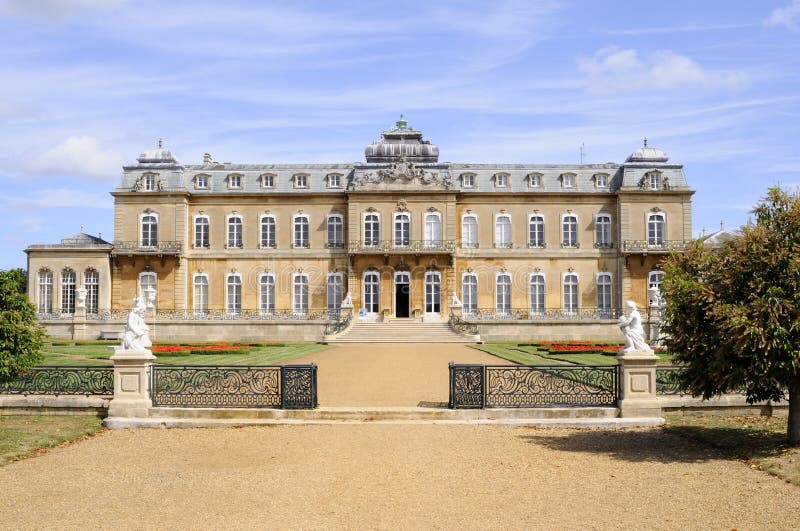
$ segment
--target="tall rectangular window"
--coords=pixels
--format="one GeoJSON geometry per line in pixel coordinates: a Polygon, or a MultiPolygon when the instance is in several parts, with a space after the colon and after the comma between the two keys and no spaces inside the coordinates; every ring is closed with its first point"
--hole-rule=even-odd
{"type": "Polygon", "coordinates": [[[478,248],[478,237],[477,232],[478,226],[477,221],[477,217],[473,215],[467,215],[462,218],[462,242],[461,244],[462,248],[478,248]]]}
{"type": "Polygon", "coordinates": [[[261,230],[260,237],[260,248],[272,248],[276,247],[276,222],[274,216],[266,215],[261,217],[260,230],[261,230]]]}
{"type": "Polygon", "coordinates": [[[205,316],[208,311],[208,277],[204,274],[196,274],[194,277],[193,295],[194,309],[195,316],[205,316]]]}
{"type": "Polygon", "coordinates": [[[368,313],[379,313],[380,286],[380,278],[378,272],[370,271],[364,274],[364,307],[368,313]]]}
{"type": "Polygon", "coordinates": [[[495,247],[500,248],[510,248],[513,246],[511,236],[511,220],[509,215],[499,215],[496,217],[495,228],[495,247]]]}
{"type": "Polygon", "coordinates": [[[425,313],[440,313],[440,292],[441,288],[440,284],[441,278],[440,273],[436,272],[427,272],[425,275],[425,313]]]}
{"type": "Polygon", "coordinates": [[[294,274],[293,297],[293,309],[295,314],[302,315],[306,315],[309,308],[309,279],[308,275],[302,274],[294,274]]]}
{"type": "Polygon", "coordinates": [[[604,318],[611,318],[612,306],[612,298],[611,273],[599,273],[597,276],[597,306],[600,316],[604,318]]]}
{"type": "Polygon", "coordinates": [[[364,218],[364,246],[378,246],[380,242],[380,226],[378,214],[372,213],[367,213],[364,218]]]}
{"type": "Polygon", "coordinates": [[[208,248],[210,245],[210,235],[209,218],[205,216],[199,216],[195,218],[195,240],[194,244],[195,248],[208,248]]]}
{"type": "Polygon", "coordinates": [[[503,273],[496,276],[496,310],[498,314],[506,316],[511,314],[511,278],[509,274],[503,273]]]}
{"type": "Polygon", "coordinates": [[[545,282],[544,275],[538,273],[530,275],[530,283],[529,287],[530,291],[530,310],[533,315],[542,315],[545,310],[545,282]]]}
{"type": "Polygon", "coordinates": [[[343,278],[341,273],[329,273],[327,279],[327,308],[329,315],[338,315],[339,309],[340,311],[343,295],[343,278]]]}
{"type": "Polygon", "coordinates": [[[157,290],[157,278],[156,273],[152,272],[144,272],[140,274],[139,281],[139,297],[146,297],[146,294],[149,293],[148,289],[152,289],[153,291],[157,290]]]}
{"type": "Polygon", "coordinates": [[[474,274],[464,274],[462,281],[462,312],[466,315],[475,315],[477,312],[477,303],[478,293],[477,276],[474,274]]]}
{"type": "Polygon", "coordinates": [[[437,248],[441,246],[442,240],[442,235],[441,216],[436,213],[429,213],[425,215],[425,246],[431,248],[437,248]]]}
{"type": "Polygon", "coordinates": [[[578,223],[577,216],[571,215],[564,215],[562,223],[562,247],[578,247],[578,223]]]}
{"type": "Polygon", "coordinates": [[[579,302],[578,285],[578,276],[575,274],[564,274],[563,291],[563,310],[568,315],[574,314],[578,309],[579,302]]]}
{"type": "Polygon", "coordinates": [[[231,274],[227,276],[226,289],[227,293],[226,300],[226,308],[229,315],[234,316],[240,315],[242,307],[242,280],[240,275],[231,274]]]}
{"type": "Polygon", "coordinates": [[[299,215],[294,217],[294,225],[293,246],[296,248],[306,248],[310,247],[309,222],[308,217],[303,215],[299,215]]]}
{"type": "Polygon", "coordinates": [[[39,282],[38,301],[37,309],[39,313],[51,314],[53,310],[53,273],[49,271],[40,271],[38,278],[39,282]]]}
{"type": "Polygon", "coordinates": [[[605,214],[598,214],[595,219],[595,230],[596,228],[595,243],[596,247],[605,248],[611,247],[611,219],[609,215],[605,214]]]}
{"type": "Polygon", "coordinates": [[[87,270],[84,274],[84,286],[86,290],[86,308],[87,314],[97,314],[99,309],[99,272],[94,270],[87,270]]]}
{"type": "Polygon", "coordinates": [[[141,217],[141,245],[144,247],[156,247],[158,239],[157,220],[157,216],[148,214],[141,217]]]}
{"type": "Polygon", "coordinates": [[[330,248],[341,248],[344,244],[343,221],[343,217],[338,214],[333,214],[328,216],[327,221],[327,239],[326,246],[330,248]]]}
{"type": "Polygon", "coordinates": [[[529,219],[529,247],[536,248],[540,248],[545,247],[544,224],[544,217],[540,215],[532,215],[529,219]]]}
{"type": "Polygon", "coordinates": [[[648,246],[661,246],[664,244],[665,222],[665,218],[664,214],[658,213],[651,213],[648,217],[648,246]]]}
{"type": "Polygon", "coordinates": [[[407,213],[396,213],[394,220],[394,247],[407,247],[410,243],[410,215],[407,213]]]}
{"type": "Polygon", "coordinates": [[[61,313],[72,314],[75,312],[75,299],[76,275],[74,271],[63,271],[61,277],[61,313]]]}
{"type": "Polygon", "coordinates": [[[259,284],[259,308],[262,314],[266,314],[271,315],[275,308],[275,277],[271,274],[265,274],[260,275],[259,284]]]}
{"type": "Polygon", "coordinates": [[[228,221],[227,246],[229,248],[243,248],[243,224],[241,216],[229,216],[228,221]]]}

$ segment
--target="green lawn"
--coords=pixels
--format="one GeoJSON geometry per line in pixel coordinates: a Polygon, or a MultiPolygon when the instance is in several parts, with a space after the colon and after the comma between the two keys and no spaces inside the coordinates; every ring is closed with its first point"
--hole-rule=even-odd
{"type": "Polygon", "coordinates": [[[696,441],[718,449],[730,458],[744,461],[747,465],[764,471],[796,485],[800,486],[800,448],[788,446],[786,442],[787,418],[762,416],[758,417],[714,415],[710,414],[685,414],[675,413],[664,415],[667,421],[666,430],[688,439],[696,441]]]}
{"type": "MultiPolygon", "coordinates": [[[[296,343],[281,345],[271,345],[255,347],[246,354],[182,355],[158,355],[154,363],[174,365],[271,365],[285,363],[297,358],[326,349],[327,345],[311,343],[296,343]]],[[[47,346],[45,350],[42,365],[112,365],[109,359],[112,353],[107,347],[116,343],[80,342],[70,342],[66,345],[58,344],[47,346]]]]}
{"type": "Polygon", "coordinates": [[[41,449],[56,446],[65,442],[76,440],[84,436],[91,435],[103,429],[101,419],[95,416],[82,416],[53,415],[49,416],[0,416],[0,465],[4,465],[10,462],[32,454],[41,449]]]}
{"type": "MultiPolygon", "coordinates": [[[[517,363],[531,365],[555,365],[566,364],[589,365],[616,365],[617,361],[614,355],[595,353],[554,353],[544,350],[539,350],[535,345],[501,342],[476,345],[470,345],[471,347],[517,363]]],[[[670,363],[672,356],[668,353],[657,352],[658,363],[670,363]]]]}

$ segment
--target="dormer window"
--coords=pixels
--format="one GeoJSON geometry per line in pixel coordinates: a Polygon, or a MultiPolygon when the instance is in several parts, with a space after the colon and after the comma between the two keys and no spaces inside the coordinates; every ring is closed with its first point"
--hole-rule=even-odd
{"type": "Polygon", "coordinates": [[[337,173],[332,173],[327,176],[328,182],[328,188],[342,188],[342,175],[337,173]]]}
{"type": "Polygon", "coordinates": [[[229,189],[240,189],[242,186],[242,175],[238,174],[232,174],[228,176],[228,185],[229,189]]]}
{"type": "Polygon", "coordinates": [[[646,185],[649,190],[660,190],[662,187],[662,177],[660,172],[655,171],[649,172],[646,176],[646,185]]]}
{"type": "Polygon", "coordinates": [[[606,174],[596,174],[595,177],[595,184],[596,188],[608,188],[608,175],[606,174]]]}
{"type": "Polygon", "coordinates": [[[145,174],[144,177],[144,191],[156,191],[156,176],[153,174],[145,174]]]}
{"type": "Polygon", "coordinates": [[[209,189],[209,175],[200,174],[195,176],[195,189],[209,189]]]}
{"type": "Polygon", "coordinates": [[[534,188],[540,188],[542,185],[542,174],[537,173],[533,173],[528,175],[528,179],[529,187],[534,188]]]}
{"type": "Polygon", "coordinates": [[[294,177],[294,184],[295,188],[308,188],[308,175],[302,174],[296,174],[294,177]]]}
{"type": "Polygon", "coordinates": [[[275,175],[271,174],[262,174],[261,177],[261,188],[274,188],[275,184],[275,175]]]}
{"type": "Polygon", "coordinates": [[[462,177],[462,186],[466,188],[473,188],[475,185],[475,176],[476,175],[467,173],[468,174],[462,174],[461,179],[462,177]]]}
{"type": "Polygon", "coordinates": [[[509,181],[510,183],[509,175],[504,173],[500,173],[495,175],[495,181],[496,187],[501,188],[505,188],[509,187],[509,181]]]}
{"type": "Polygon", "coordinates": [[[576,174],[566,173],[568,174],[562,174],[561,179],[562,177],[562,188],[576,188],[576,174]]]}

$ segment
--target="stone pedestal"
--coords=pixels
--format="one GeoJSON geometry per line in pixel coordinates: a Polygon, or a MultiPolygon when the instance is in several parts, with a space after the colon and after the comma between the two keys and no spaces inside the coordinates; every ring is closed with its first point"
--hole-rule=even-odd
{"type": "Polygon", "coordinates": [[[660,402],[656,394],[656,374],[655,369],[658,358],[653,352],[633,352],[616,355],[620,368],[620,379],[618,403],[621,418],[637,417],[661,417],[660,402]]]}
{"type": "Polygon", "coordinates": [[[135,351],[122,350],[118,347],[111,347],[115,349],[115,354],[110,358],[114,364],[114,396],[109,405],[108,413],[109,417],[143,418],[148,416],[149,410],[152,406],[150,394],[150,367],[155,357],[149,350],[135,351]]]}
{"type": "Polygon", "coordinates": [[[73,329],[72,338],[75,340],[95,339],[87,337],[87,331],[86,316],[87,314],[85,306],[77,306],[73,318],[73,329]]]}

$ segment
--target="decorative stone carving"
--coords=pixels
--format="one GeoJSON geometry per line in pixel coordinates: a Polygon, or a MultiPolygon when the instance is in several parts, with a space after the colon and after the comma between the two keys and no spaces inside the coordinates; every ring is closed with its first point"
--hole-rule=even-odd
{"type": "Polygon", "coordinates": [[[351,182],[350,189],[366,188],[371,189],[384,189],[416,187],[422,188],[427,187],[450,189],[453,185],[449,174],[434,172],[418,167],[412,162],[403,159],[391,164],[388,168],[356,175],[351,182]]]}
{"type": "Polygon", "coordinates": [[[641,316],[637,309],[635,302],[630,300],[625,303],[625,307],[627,315],[621,316],[618,322],[620,329],[624,335],[626,343],[624,348],[620,350],[620,354],[628,354],[636,352],[645,353],[653,353],[652,349],[647,344],[644,339],[644,333],[641,316]]]}
{"type": "MultiPolygon", "coordinates": [[[[146,176],[152,176],[152,174],[146,174],[139,177],[130,190],[136,192],[144,190],[146,176]]],[[[157,176],[155,179],[155,190],[160,191],[164,188],[162,180],[157,176]]]]}
{"type": "Polygon", "coordinates": [[[123,337],[121,347],[117,347],[117,352],[122,351],[126,351],[149,352],[149,348],[152,344],[149,337],[149,327],[145,321],[145,315],[146,309],[144,301],[137,296],[134,300],[134,305],[128,316],[126,327],[123,337]]]}

